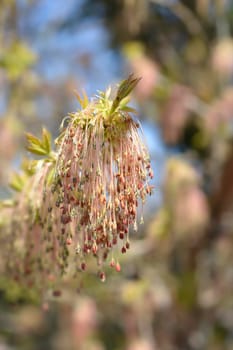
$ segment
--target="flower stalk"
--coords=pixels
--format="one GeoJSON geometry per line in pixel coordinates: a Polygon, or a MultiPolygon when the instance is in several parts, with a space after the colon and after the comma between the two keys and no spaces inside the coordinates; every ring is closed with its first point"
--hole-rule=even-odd
{"type": "Polygon", "coordinates": [[[75,276],[80,271],[88,270],[87,255],[93,255],[97,260],[100,280],[105,281],[105,273],[103,269],[103,264],[111,251],[111,260],[109,265],[119,272],[121,268],[118,260],[113,257],[116,245],[118,251],[125,254],[130,247],[129,235],[130,227],[137,229],[138,206],[140,201],[144,203],[147,195],[151,194],[152,188],[148,183],[153,176],[148,152],[141,138],[141,129],[139,124],[130,114],[135,111],[128,106],[129,94],[140,80],[131,76],[119,85],[115,98],[111,98],[112,93],[111,89],[101,93],[89,102],[85,94],[82,98],[77,94],[81,109],[74,113],[70,114],[63,124],[67,124],[56,141],[57,151],[53,152],[51,146],[51,138],[48,132],[43,128],[41,140],[30,134],[26,134],[29,143],[27,149],[32,153],[42,156],[42,160],[34,161],[35,167],[29,175],[24,187],[17,177],[18,182],[14,184],[21,191],[17,196],[17,205],[12,209],[15,214],[15,223],[12,227],[13,234],[9,248],[17,250],[16,259],[11,261],[8,267],[10,271],[14,271],[17,278],[21,277],[29,283],[46,284],[50,285],[64,274],[72,272],[75,276]]]}
{"type": "Polygon", "coordinates": [[[57,189],[60,193],[60,208],[62,212],[61,219],[66,235],[71,235],[73,239],[72,243],[79,248],[81,261],[90,253],[97,257],[100,265],[107,257],[109,252],[116,245],[120,245],[121,252],[125,253],[129,246],[129,227],[137,228],[137,209],[139,200],[145,201],[146,195],[152,192],[149,182],[153,175],[147,150],[139,134],[140,130],[139,123],[133,119],[128,111],[129,107],[122,103],[139,80],[131,76],[126,80],[122,82],[113,101],[109,100],[110,90],[91,101],[85,109],[71,115],[63,138],[59,143],[59,147],[56,170],[57,189]]]}

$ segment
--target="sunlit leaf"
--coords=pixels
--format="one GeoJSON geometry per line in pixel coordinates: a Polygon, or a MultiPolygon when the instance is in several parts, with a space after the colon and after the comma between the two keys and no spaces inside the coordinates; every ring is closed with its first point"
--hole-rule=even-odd
{"type": "Polygon", "coordinates": [[[36,161],[33,160],[33,161],[26,158],[24,158],[21,164],[21,167],[25,174],[29,175],[30,176],[34,174],[35,172],[36,161]]]}
{"type": "Polygon", "coordinates": [[[25,133],[25,135],[29,144],[32,145],[40,145],[41,143],[39,139],[35,136],[30,133],[25,133]]]}
{"type": "Polygon", "coordinates": [[[49,155],[49,154],[51,151],[51,136],[49,132],[44,128],[43,127],[42,134],[42,138],[41,140],[35,136],[29,133],[26,133],[26,137],[28,142],[28,144],[26,148],[29,152],[39,155],[49,155]]]}
{"type": "Polygon", "coordinates": [[[88,98],[85,92],[86,91],[82,91],[82,95],[84,96],[82,96],[76,91],[74,91],[75,96],[77,99],[80,105],[83,109],[86,108],[89,102],[88,98]]]}
{"type": "Polygon", "coordinates": [[[124,98],[128,96],[138,83],[141,79],[142,78],[134,78],[134,77],[132,73],[128,78],[122,81],[118,89],[117,94],[114,100],[113,101],[112,107],[110,113],[112,113],[119,107],[120,103],[124,98]]]}
{"type": "Polygon", "coordinates": [[[48,154],[50,153],[51,149],[51,134],[44,128],[43,127],[42,134],[42,139],[44,148],[46,149],[48,154]]]}
{"type": "Polygon", "coordinates": [[[132,113],[136,114],[137,112],[137,110],[133,108],[128,106],[125,106],[121,108],[122,111],[123,109],[123,111],[132,113]]]}
{"type": "Polygon", "coordinates": [[[46,155],[48,154],[47,150],[46,150],[42,147],[34,145],[35,146],[27,146],[26,149],[30,152],[37,155],[46,155]]]}
{"type": "Polygon", "coordinates": [[[9,186],[13,189],[18,192],[21,192],[24,186],[25,182],[25,180],[23,176],[17,173],[14,173],[12,176],[11,180],[9,184],[9,186]]]}

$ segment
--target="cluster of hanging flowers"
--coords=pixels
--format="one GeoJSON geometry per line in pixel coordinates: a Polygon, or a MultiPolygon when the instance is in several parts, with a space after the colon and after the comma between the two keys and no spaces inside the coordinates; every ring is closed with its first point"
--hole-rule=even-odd
{"type": "Polygon", "coordinates": [[[153,190],[149,183],[153,176],[148,153],[140,134],[140,125],[130,114],[135,111],[127,105],[130,93],[139,81],[131,75],[119,85],[114,97],[110,88],[105,92],[101,92],[90,101],[85,96],[76,95],[82,108],[64,119],[61,133],[56,142],[57,152],[51,152],[50,139],[48,132],[44,129],[41,141],[29,133],[27,136],[29,143],[28,149],[33,153],[44,155],[44,159],[36,163],[26,185],[18,196],[13,209],[15,222],[12,228],[14,235],[11,241],[11,249],[15,249],[15,235],[22,241],[16,260],[9,263],[8,269],[13,270],[18,279],[22,275],[33,284],[36,280],[40,283],[48,281],[52,282],[66,273],[71,272],[75,277],[80,271],[88,269],[87,262],[87,255],[93,255],[97,260],[99,278],[105,281],[104,264],[105,260],[109,261],[110,266],[120,272],[120,265],[117,259],[119,253],[126,253],[130,247],[129,234],[130,227],[137,231],[138,215],[138,205],[143,206],[146,197],[153,190]],[[21,224],[17,225],[17,217],[21,224]]]}

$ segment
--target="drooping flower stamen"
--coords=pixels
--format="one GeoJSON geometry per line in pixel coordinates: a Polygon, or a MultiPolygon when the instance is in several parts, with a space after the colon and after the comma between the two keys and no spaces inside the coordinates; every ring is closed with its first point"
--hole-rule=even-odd
{"type": "Polygon", "coordinates": [[[140,199],[144,202],[147,194],[151,192],[151,188],[148,182],[153,176],[147,150],[139,134],[140,125],[131,116],[129,112],[130,108],[125,106],[122,102],[120,92],[122,91],[125,99],[126,92],[130,91],[130,84],[134,85],[136,81],[131,76],[120,85],[115,99],[111,101],[107,93],[103,93],[88,104],[86,108],[76,113],[72,114],[62,140],[60,139],[56,171],[56,180],[59,184],[61,201],[60,206],[63,210],[61,219],[64,225],[68,224],[67,231],[71,228],[74,239],[74,244],[81,247],[80,255],[82,258],[91,253],[100,260],[106,260],[109,250],[122,239],[122,253],[126,253],[126,243],[129,249],[128,235],[130,226],[137,228],[137,214],[138,200],[140,199]],[[124,91],[124,83],[128,87],[124,91]]]}
{"type": "Polygon", "coordinates": [[[112,250],[110,266],[118,272],[122,269],[117,259],[114,259],[113,252],[116,247],[118,253],[126,254],[130,247],[129,236],[130,228],[137,229],[139,201],[144,203],[147,195],[151,193],[150,180],[153,176],[148,153],[140,135],[141,131],[139,123],[132,118],[130,113],[134,110],[127,106],[128,95],[139,80],[131,76],[121,83],[114,99],[110,98],[111,90],[101,93],[90,102],[86,98],[82,99],[78,96],[82,109],[70,115],[66,127],[57,140],[57,152],[51,152],[50,134],[43,128],[41,139],[27,133],[28,144],[27,150],[45,158],[35,161],[36,166],[32,174],[27,174],[25,182],[20,191],[15,197],[15,203],[11,209],[13,218],[11,223],[8,227],[4,227],[4,235],[0,236],[2,243],[2,236],[9,235],[10,239],[3,239],[6,244],[6,253],[9,257],[6,266],[7,273],[28,286],[36,285],[43,289],[50,287],[56,290],[59,279],[65,274],[76,277],[79,272],[88,270],[86,255],[93,255],[97,260],[100,280],[105,281],[105,273],[102,265],[112,250]]]}

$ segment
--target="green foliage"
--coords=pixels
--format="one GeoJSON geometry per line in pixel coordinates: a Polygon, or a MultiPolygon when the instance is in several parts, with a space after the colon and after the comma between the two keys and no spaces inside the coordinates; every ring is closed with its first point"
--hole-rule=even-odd
{"type": "Polygon", "coordinates": [[[82,97],[76,90],[74,93],[82,109],[85,109],[87,106],[89,102],[88,98],[84,90],[82,93],[82,97]]]}
{"type": "Polygon", "coordinates": [[[25,176],[22,174],[14,173],[11,178],[11,180],[9,184],[10,187],[14,190],[18,192],[21,192],[24,187],[25,183],[25,176]]]}
{"type": "Polygon", "coordinates": [[[36,58],[35,54],[31,51],[25,43],[19,42],[15,42],[7,49],[0,55],[0,67],[4,68],[8,74],[9,78],[13,80],[19,78],[24,72],[26,70],[36,62],[36,58]]]}
{"type": "Polygon", "coordinates": [[[40,139],[33,135],[29,133],[26,133],[26,136],[28,144],[26,148],[30,152],[37,155],[48,156],[50,155],[51,149],[51,136],[49,132],[44,128],[42,130],[42,138],[40,139]]]}
{"type": "Polygon", "coordinates": [[[125,108],[125,106],[128,101],[127,97],[132,91],[138,83],[139,82],[141,78],[135,78],[132,73],[129,77],[121,82],[118,88],[116,96],[113,101],[112,104],[111,111],[110,109],[110,114],[114,113],[118,107],[121,108],[121,107],[125,108]]]}
{"type": "Polygon", "coordinates": [[[36,291],[35,289],[30,288],[26,288],[16,281],[14,281],[5,277],[1,277],[0,280],[0,293],[2,293],[5,301],[11,304],[25,303],[26,304],[30,303],[34,304],[38,304],[39,300],[39,295],[36,291]]]}

